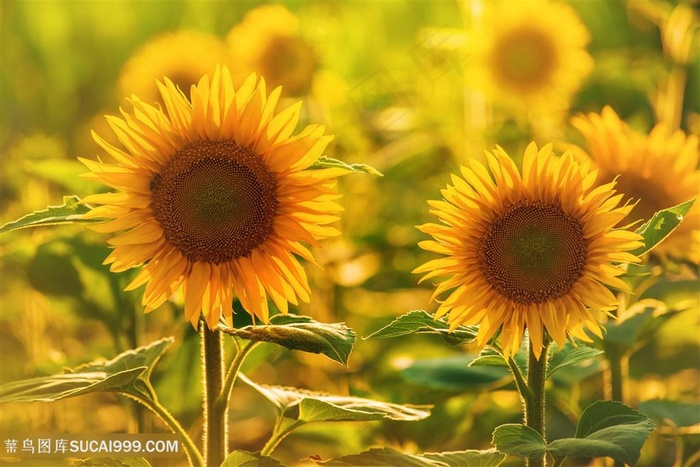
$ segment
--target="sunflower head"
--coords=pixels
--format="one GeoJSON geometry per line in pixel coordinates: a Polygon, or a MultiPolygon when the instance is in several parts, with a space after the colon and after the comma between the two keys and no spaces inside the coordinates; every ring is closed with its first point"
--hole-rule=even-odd
{"type": "Polygon", "coordinates": [[[614,181],[594,189],[595,172],[590,171],[588,164],[579,164],[569,152],[557,158],[548,145],[539,151],[533,142],[526,150],[521,172],[501,147],[487,155],[487,166],[472,159],[469,166],[461,169],[462,177],[452,175],[452,183],[442,191],[444,199],[428,202],[441,223],[427,223],[419,229],[435,238],[420,243],[421,248],[446,256],[428,262],[413,272],[426,274],[422,280],[446,276],[436,287],[433,299],[449,291],[437,310],[436,318],[446,315],[452,328],[465,324],[480,325],[477,341],[481,347],[500,330],[501,345],[506,356],[518,351],[524,331],[528,330],[535,355],[539,358],[546,333],[562,346],[569,335],[590,341],[585,329],[601,336],[597,313],[614,308],[616,299],[607,286],[623,289],[627,286],[618,276],[623,273],[620,263],[639,261],[629,251],[641,245],[639,235],[625,230],[617,230],[613,227],[631,211],[632,205],[617,206],[623,197],[614,193],[614,181]]]}
{"type": "Polygon", "coordinates": [[[237,71],[244,75],[254,71],[263,76],[271,86],[282,85],[288,95],[300,95],[309,91],[318,64],[315,52],[300,34],[299,19],[281,5],[263,5],[248,12],[241,23],[232,28],[227,37],[227,43],[237,71]]]}
{"type": "Polygon", "coordinates": [[[265,322],[269,320],[268,296],[282,313],[287,313],[288,304],[310,299],[306,276],[298,258],[314,261],[309,251],[302,243],[314,243],[338,232],[327,225],[336,221],[341,207],[333,201],[339,197],[333,189],[341,169],[310,169],[332,139],[320,126],[311,126],[294,135],[301,105],[294,105],[279,114],[274,111],[282,89],[267,93],[265,81],[252,74],[239,89],[234,89],[228,68],[217,68],[211,80],[207,74],[191,90],[189,99],[170,78],[158,84],[165,110],[132,97],[133,113],[122,111],[123,118],[107,117],[122,146],[113,146],[95,133],[96,142],[114,159],[112,163],[81,159],[90,171],[85,177],[102,182],[116,191],[87,197],[84,202],[98,205],[87,216],[113,219],[94,226],[97,231],[115,234],[109,241],[114,249],[105,261],[114,272],[144,266],[127,290],[147,283],[142,302],[148,312],[158,307],[179,289],[184,292],[186,319],[196,325],[201,312],[212,329],[221,316],[231,320],[233,297],[237,297],[248,312],[265,322]]]}
{"type": "MultiPolygon", "coordinates": [[[[586,152],[600,172],[599,183],[604,184],[617,178],[617,190],[637,202],[627,219],[629,223],[650,219],[654,213],[700,196],[700,180],[698,139],[696,135],[687,135],[680,130],[672,132],[663,124],[656,125],[648,135],[636,132],[620,119],[612,108],[606,106],[600,114],[592,113],[575,117],[571,122],[584,136],[586,143],[586,152]]],[[[656,255],[688,259],[696,264],[700,263],[700,208],[696,204],[672,235],[653,250],[656,255]]]]}
{"type": "Polygon", "coordinates": [[[542,0],[515,4],[508,2],[496,3],[485,28],[489,35],[482,41],[479,53],[484,74],[483,79],[487,88],[495,101],[517,106],[566,107],[571,94],[577,91],[582,81],[592,68],[593,63],[585,48],[589,40],[589,34],[572,8],[567,5],[542,0]]]}
{"type": "Polygon", "coordinates": [[[203,75],[213,73],[217,66],[231,63],[231,58],[223,41],[213,35],[191,30],[184,30],[162,34],[155,37],[140,48],[123,66],[118,81],[119,96],[130,96],[134,94],[147,103],[158,102],[162,104],[161,96],[156,82],[165,76],[184,92],[189,92],[191,86],[196,84],[203,75]]]}

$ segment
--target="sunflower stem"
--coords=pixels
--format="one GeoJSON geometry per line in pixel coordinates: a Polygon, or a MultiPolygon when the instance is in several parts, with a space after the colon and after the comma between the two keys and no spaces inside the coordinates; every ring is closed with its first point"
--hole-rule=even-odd
{"type": "Polygon", "coordinates": [[[224,371],[223,344],[223,334],[217,330],[210,330],[206,324],[202,321],[201,326],[203,378],[204,408],[204,458],[207,466],[219,466],[223,461],[228,453],[227,438],[228,412],[228,404],[217,404],[217,400],[222,393],[224,385],[223,375],[224,371]]]}
{"type": "Polygon", "coordinates": [[[527,401],[533,398],[534,396],[532,392],[527,385],[524,379],[521,371],[517,364],[512,357],[508,357],[508,364],[510,369],[513,374],[518,391],[520,394],[523,401],[527,401]]]}
{"type": "MultiPolygon", "coordinates": [[[[545,337],[544,346],[538,359],[534,352],[532,340],[530,341],[529,350],[527,381],[527,386],[530,392],[530,397],[525,397],[525,421],[527,426],[538,432],[546,444],[545,421],[545,387],[548,358],[548,354],[550,346],[549,340],[545,337]]],[[[528,467],[546,467],[546,453],[541,456],[529,458],[527,462],[528,467]]]]}
{"type": "Polygon", "coordinates": [[[233,360],[229,369],[221,392],[215,402],[216,410],[222,410],[228,407],[229,402],[232,390],[245,357],[260,343],[258,342],[250,341],[242,348],[237,345],[238,350],[233,360]]]}

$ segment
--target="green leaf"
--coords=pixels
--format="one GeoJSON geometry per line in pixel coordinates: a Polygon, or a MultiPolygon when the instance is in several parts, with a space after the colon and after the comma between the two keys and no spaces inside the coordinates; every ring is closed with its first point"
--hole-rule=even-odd
{"type": "Polygon", "coordinates": [[[610,457],[618,461],[632,466],[636,464],[642,447],[650,431],[654,430],[654,425],[650,419],[643,414],[619,402],[613,401],[597,401],[584,410],[578,423],[575,438],[569,438],[557,440],[549,444],[548,450],[555,458],[574,457],[610,457]]]}
{"type": "Polygon", "coordinates": [[[659,301],[657,306],[647,306],[641,311],[621,321],[615,321],[611,320],[606,326],[606,330],[602,345],[607,348],[612,344],[627,349],[635,346],[654,335],[661,327],[661,325],[679,313],[679,310],[668,310],[664,311],[665,305],[659,301]]]}
{"type": "Polygon", "coordinates": [[[441,358],[418,360],[400,371],[402,378],[410,383],[431,389],[457,392],[478,391],[499,388],[508,383],[512,380],[510,372],[506,368],[482,366],[470,367],[469,365],[473,358],[468,355],[456,355],[441,358]]]}
{"type": "Polygon", "coordinates": [[[255,453],[240,450],[236,450],[229,454],[221,465],[221,467],[286,467],[282,463],[271,457],[265,456],[257,452],[255,453]]]}
{"type": "Polygon", "coordinates": [[[557,371],[563,368],[574,365],[581,364],[600,354],[604,353],[603,350],[597,349],[579,344],[579,348],[574,348],[568,341],[563,348],[553,353],[551,360],[548,366],[547,377],[548,379],[557,371]]]}
{"type": "Polygon", "coordinates": [[[99,457],[99,458],[78,459],[73,462],[74,467],[151,467],[151,465],[145,458],[139,457],[110,458],[99,457]]]}
{"type": "Polygon", "coordinates": [[[435,320],[434,316],[422,310],[413,310],[399,317],[386,326],[366,337],[365,339],[384,339],[398,337],[418,333],[423,333],[438,334],[447,342],[453,346],[471,342],[475,340],[478,332],[478,327],[472,326],[459,326],[451,332],[445,318],[439,320],[435,320]]]}
{"type": "Polygon", "coordinates": [[[638,404],[639,410],[645,414],[658,421],[663,423],[665,422],[675,427],[688,427],[700,424],[700,404],[667,400],[648,400],[638,404]]]}
{"type": "Polygon", "coordinates": [[[648,252],[670,235],[678,226],[690,210],[695,201],[695,198],[667,209],[656,212],[649,220],[636,230],[636,233],[642,235],[643,239],[644,245],[633,251],[631,253],[638,256],[648,252]]]}
{"type": "Polygon", "coordinates": [[[24,228],[63,224],[78,223],[89,223],[100,222],[104,220],[100,218],[89,219],[85,219],[84,216],[91,208],[80,202],[80,198],[76,196],[63,196],[63,205],[57,206],[50,206],[46,209],[28,214],[14,221],[8,222],[0,228],[0,233],[3,233],[24,228]]]}
{"type": "Polygon", "coordinates": [[[493,434],[492,444],[501,452],[506,454],[528,458],[541,456],[546,452],[547,448],[545,442],[539,433],[530,427],[520,424],[506,424],[496,428],[493,434]]]}
{"type": "Polygon", "coordinates": [[[405,467],[443,467],[449,465],[442,462],[424,458],[420,456],[408,454],[389,448],[374,448],[359,454],[345,456],[321,462],[318,464],[333,466],[352,466],[365,467],[369,466],[376,467],[394,467],[398,466],[405,467]]]}
{"type": "Polygon", "coordinates": [[[440,462],[449,467],[498,467],[505,459],[506,455],[493,449],[489,450],[471,450],[451,452],[431,453],[425,453],[420,457],[440,462]]]}
{"type": "Polygon", "coordinates": [[[355,342],[355,333],[343,323],[335,323],[331,324],[317,322],[306,316],[292,315],[276,315],[271,319],[271,323],[267,325],[258,325],[246,326],[239,329],[220,325],[219,329],[223,332],[247,340],[274,343],[292,350],[298,350],[306,352],[323,354],[340,363],[346,364],[355,342]]]}
{"type": "Polygon", "coordinates": [[[174,339],[166,338],[137,349],[124,352],[113,359],[108,361],[99,361],[79,366],[73,369],[69,369],[63,374],[33,378],[9,383],[0,387],[0,402],[29,402],[42,401],[47,402],[99,391],[144,393],[141,389],[143,382],[148,380],[153,367],[174,339]]]}
{"type": "Polygon", "coordinates": [[[340,396],[294,388],[278,386],[258,385],[243,375],[239,375],[240,379],[255,389],[279,408],[287,418],[298,420],[304,423],[330,421],[363,421],[380,420],[413,421],[425,419],[430,415],[429,406],[403,405],[350,396],[340,396]]]}
{"type": "Polygon", "coordinates": [[[319,157],[315,163],[310,166],[310,169],[342,168],[349,171],[369,174],[379,176],[383,176],[383,174],[371,166],[364,164],[348,164],[342,161],[325,156],[319,157]]]}

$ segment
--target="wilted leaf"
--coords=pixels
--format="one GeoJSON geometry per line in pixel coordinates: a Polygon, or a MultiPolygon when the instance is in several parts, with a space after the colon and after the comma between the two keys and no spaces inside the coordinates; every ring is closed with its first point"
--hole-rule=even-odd
{"type": "Polygon", "coordinates": [[[9,383],[0,387],[0,402],[19,402],[52,401],[98,391],[127,392],[131,390],[140,392],[138,386],[138,379],[148,379],[153,367],[174,339],[166,338],[137,349],[124,352],[113,359],[108,361],[100,361],[82,365],[73,369],[69,369],[63,374],[33,378],[9,383]]]}
{"type": "Polygon", "coordinates": [[[99,218],[91,219],[85,219],[83,215],[90,211],[89,207],[80,203],[80,198],[76,196],[63,196],[63,205],[57,206],[50,206],[46,209],[28,214],[14,221],[8,222],[0,228],[0,233],[4,233],[10,231],[25,228],[36,227],[50,225],[78,223],[89,223],[100,222],[104,220],[99,218]]]}
{"type": "Polygon", "coordinates": [[[243,375],[239,375],[240,379],[252,387],[278,407],[285,417],[305,422],[338,421],[359,421],[382,420],[412,421],[424,419],[430,415],[430,406],[403,405],[350,396],[339,396],[287,387],[262,385],[253,382],[243,375]]]}
{"type": "Polygon", "coordinates": [[[450,332],[446,319],[435,320],[434,316],[422,310],[413,310],[399,317],[386,326],[366,337],[366,339],[384,339],[398,337],[418,333],[423,333],[438,334],[451,345],[458,345],[471,342],[476,339],[478,328],[474,326],[459,326],[450,332]]]}
{"type": "Polygon", "coordinates": [[[313,353],[321,353],[342,364],[346,364],[355,342],[355,333],[343,323],[320,323],[306,316],[292,315],[278,315],[273,317],[269,325],[254,325],[241,328],[234,328],[226,326],[218,326],[222,332],[247,340],[274,343],[292,350],[298,350],[313,353]]]}
{"type": "Polygon", "coordinates": [[[636,233],[642,235],[643,239],[644,245],[633,251],[632,254],[637,255],[641,255],[650,251],[657,245],[670,235],[678,226],[690,210],[696,199],[693,199],[670,208],[656,212],[649,220],[636,230],[636,233]]]}
{"type": "Polygon", "coordinates": [[[229,454],[221,465],[221,467],[286,467],[282,463],[271,457],[265,456],[257,452],[255,453],[240,450],[236,450],[229,454]]]}

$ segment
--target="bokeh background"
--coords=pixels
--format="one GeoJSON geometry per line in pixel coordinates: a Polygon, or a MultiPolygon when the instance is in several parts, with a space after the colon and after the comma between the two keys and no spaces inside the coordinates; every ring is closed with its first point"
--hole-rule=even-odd
{"type": "MultiPolygon", "coordinates": [[[[364,337],[412,309],[434,310],[431,284],[418,285],[413,269],[433,257],[416,246],[424,237],[414,226],[431,220],[426,200],[440,198],[440,190],[461,165],[499,144],[516,157],[531,140],[554,143],[558,150],[584,141],[570,123],[571,114],[599,111],[608,104],[634,129],[645,134],[657,121],[672,121],[687,134],[699,133],[700,96],[697,27],[698,3],[633,0],[563,2],[587,33],[583,57],[558,84],[568,92],[521,100],[495,84],[483,55],[499,32],[499,9],[528,9],[528,1],[462,1],[430,2],[289,2],[261,7],[261,2],[69,2],[3,1],[1,7],[1,224],[62,201],[63,194],[84,196],[104,189],[78,177],[85,170],[75,157],[97,158],[101,151],[91,138],[91,130],[115,142],[103,115],[116,115],[133,92],[145,101],[158,102],[154,80],[166,74],[184,90],[219,64],[227,64],[240,79],[253,69],[286,88],[281,107],[303,99],[303,122],[323,123],[335,138],[327,155],[351,163],[371,164],[385,176],[349,175],[342,180],[343,234],[313,251],[323,268],[306,267],[312,282],[312,302],[296,310],[324,322],[345,322],[364,337]]],[[[11,232],[0,237],[0,383],[49,374],[172,335],[177,340],[153,376],[160,398],[196,439],[202,430],[198,335],[183,319],[179,298],[144,317],[138,292],[121,292],[133,273],[112,274],[101,263],[108,254],[105,238],[78,225],[11,232]]],[[[355,453],[373,446],[390,446],[410,452],[489,449],[492,430],[499,424],[520,421],[520,401],[505,372],[497,368],[467,368],[476,351],[468,346],[452,348],[435,336],[418,335],[380,342],[359,339],[347,368],[320,357],[263,345],[252,354],[243,370],[256,381],[404,403],[434,404],[433,415],[425,421],[310,426],[284,440],[275,455],[290,465],[313,454],[325,458],[355,453]]],[[[700,335],[696,265],[679,263],[661,266],[674,279],[663,284],[665,298],[684,305],[640,339],[630,360],[629,404],[661,399],[677,403],[653,412],[658,428],[644,447],[639,466],[698,466],[700,422],[700,335]]],[[[0,432],[51,433],[164,432],[161,422],[128,400],[107,393],[50,403],[0,405],[0,432]]],[[[604,360],[560,372],[551,384],[548,409],[549,439],[571,436],[582,408],[606,395],[604,360]]],[[[231,448],[258,451],[269,434],[274,417],[272,405],[245,387],[236,387],[231,404],[231,448]]],[[[542,22],[551,21],[549,5],[539,9],[542,22]]],[[[571,35],[551,30],[554,38],[566,44],[571,35]]],[[[247,313],[236,315],[236,325],[246,325],[247,313]]]]}

